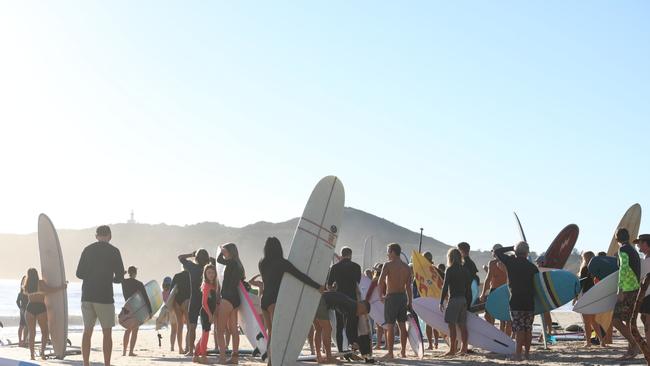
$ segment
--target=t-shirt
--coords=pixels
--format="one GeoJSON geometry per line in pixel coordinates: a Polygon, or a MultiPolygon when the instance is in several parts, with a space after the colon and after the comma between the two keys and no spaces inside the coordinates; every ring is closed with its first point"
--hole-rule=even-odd
{"type": "Polygon", "coordinates": [[[446,298],[448,292],[449,294],[449,298],[458,297],[466,297],[467,292],[471,282],[471,278],[465,268],[459,265],[454,265],[446,269],[441,296],[441,304],[446,298]]]}
{"type": "Polygon", "coordinates": [[[534,275],[539,272],[538,268],[526,258],[507,255],[506,253],[515,250],[513,246],[496,249],[495,254],[500,261],[506,266],[508,277],[508,284],[511,296],[509,301],[511,311],[534,311],[534,288],[533,283],[534,275]]]}
{"type": "Polygon", "coordinates": [[[356,298],[356,290],[361,278],[361,268],[358,264],[353,262],[348,258],[344,258],[332,266],[328,278],[328,285],[330,286],[336,282],[337,287],[337,291],[341,292],[351,298],[356,298]]]}
{"type": "Polygon", "coordinates": [[[119,249],[107,242],[96,242],[86,247],[82,253],[77,267],[76,276],[82,280],[82,292],[81,301],[105,304],[110,304],[114,303],[112,283],[122,283],[124,276],[124,268],[121,255],[119,249]]]}
{"type": "Polygon", "coordinates": [[[628,243],[626,243],[620,247],[618,252],[619,264],[619,275],[618,286],[619,292],[628,292],[637,290],[640,286],[640,258],[638,252],[628,243]]]}

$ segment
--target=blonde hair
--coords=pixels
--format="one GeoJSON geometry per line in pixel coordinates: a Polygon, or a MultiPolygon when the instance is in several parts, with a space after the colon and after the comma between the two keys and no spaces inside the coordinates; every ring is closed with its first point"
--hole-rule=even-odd
{"type": "Polygon", "coordinates": [[[447,257],[447,267],[450,267],[457,264],[458,265],[462,265],[462,255],[459,249],[455,248],[451,248],[448,250],[447,257]]]}

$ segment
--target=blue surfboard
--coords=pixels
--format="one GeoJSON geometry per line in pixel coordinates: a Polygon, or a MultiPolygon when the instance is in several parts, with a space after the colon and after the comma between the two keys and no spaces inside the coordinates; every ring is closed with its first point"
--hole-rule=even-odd
{"type": "MultiPolygon", "coordinates": [[[[580,291],[579,281],[576,275],[570,272],[563,270],[549,270],[551,271],[541,272],[535,275],[533,283],[535,308],[533,313],[536,315],[555,309],[571,301],[580,291]]],[[[486,311],[496,319],[507,321],[511,320],[509,307],[510,293],[507,285],[503,285],[492,292],[488,297],[486,303],[486,311]]]]}
{"type": "Polygon", "coordinates": [[[477,279],[473,280],[471,284],[472,302],[470,305],[470,306],[475,304],[477,302],[479,293],[479,285],[477,279]]]}

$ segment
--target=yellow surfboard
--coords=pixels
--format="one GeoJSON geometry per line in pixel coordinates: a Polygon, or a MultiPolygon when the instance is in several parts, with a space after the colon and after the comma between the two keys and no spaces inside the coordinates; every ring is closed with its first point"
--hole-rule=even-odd
{"type": "Polygon", "coordinates": [[[421,254],[414,250],[411,259],[413,263],[413,270],[417,288],[421,297],[428,297],[440,299],[443,285],[443,279],[436,268],[421,254]]]}
{"type": "Polygon", "coordinates": [[[637,238],[639,231],[642,211],[641,207],[638,203],[631,206],[625,213],[615,231],[609,247],[607,253],[608,256],[616,256],[619,248],[618,244],[615,237],[617,231],[621,228],[625,228],[629,231],[630,243],[637,238]]]}

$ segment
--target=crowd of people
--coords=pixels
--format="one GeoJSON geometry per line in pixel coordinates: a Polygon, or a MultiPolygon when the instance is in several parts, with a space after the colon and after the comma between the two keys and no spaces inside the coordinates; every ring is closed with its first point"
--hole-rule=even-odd
{"type": "MultiPolygon", "coordinates": [[[[394,343],[398,333],[401,344],[401,357],[407,357],[407,313],[412,310],[413,297],[419,297],[413,274],[413,268],[401,259],[401,246],[394,242],[387,246],[387,260],[364,270],[352,260],[352,249],[344,246],[329,270],[326,283],[318,283],[297,268],[284,257],[282,246],[277,238],[269,236],[264,245],[263,256],[258,265],[259,274],[248,280],[235,243],[221,245],[217,258],[212,258],[207,250],[200,248],[193,252],[177,256],[183,270],[163,280],[163,298],[166,303],[166,318],[170,325],[170,348],[200,364],[208,363],[208,343],[213,333],[219,364],[237,364],[239,355],[238,308],[243,305],[239,293],[240,282],[247,288],[255,287],[259,296],[259,310],[271,344],[272,328],[282,278],[286,273],[322,294],[308,339],[312,351],[319,363],[339,363],[338,357],[372,363],[373,335],[377,334],[374,349],[387,349],[383,359],[395,358],[394,343]],[[384,307],[385,323],[372,326],[370,296],[376,290],[384,307]],[[370,278],[370,287],[363,298],[359,285],[363,276],[370,278]],[[334,332],[338,355],[332,352],[332,332],[334,332]],[[336,329],[332,329],[331,310],[335,310],[336,329]],[[166,301],[175,287],[173,302],[166,301]],[[216,264],[223,267],[221,278],[216,264]],[[202,331],[197,335],[199,320],[202,331]]],[[[534,315],[534,295],[533,278],[540,270],[529,258],[529,245],[522,241],[514,246],[504,247],[498,244],[492,246],[493,259],[483,268],[487,271],[477,302],[472,293],[472,282],[480,283],[478,268],[470,257],[470,245],[464,241],[448,251],[446,264],[434,265],[431,253],[425,251],[424,256],[443,278],[439,307],[449,328],[447,335],[427,325],[425,331],[429,349],[438,348],[439,337],[448,337],[449,350],[443,356],[454,357],[470,352],[468,345],[467,312],[476,310],[473,305],[481,303],[498,287],[507,284],[510,291],[509,301],[511,321],[500,321],[499,329],[515,339],[516,351],[513,360],[529,359],[534,315]]],[[[143,283],[137,280],[137,268],[131,265],[126,272],[119,249],[110,243],[112,236],[109,226],[99,226],[96,231],[96,242],[83,249],[75,275],[82,280],[81,306],[84,328],[81,348],[84,365],[89,365],[91,337],[97,321],[102,328],[104,364],[110,366],[112,349],[112,329],[115,325],[113,283],[121,284],[125,300],[140,292],[146,301],[150,314],[154,315],[143,283]]],[[[595,256],[592,252],[583,252],[579,275],[582,295],[614,270],[619,270],[618,293],[612,324],[628,342],[627,350],[622,359],[633,359],[640,351],[631,334],[629,326],[640,283],[644,276],[639,255],[632,245],[627,230],[621,229],[615,234],[620,247],[612,268],[606,270],[590,271],[589,264],[595,256]]],[[[67,286],[52,288],[40,279],[37,270],[31,267],[22,281],[17,303],[21,311],[19,342],[29,346],[31,358],[35,358],[34,346],[36,324],[40,326],[42,336],[41,351],[42,356],[48,341],[47,314],[44,299],[46,294],[63,290],[67,286]]],[[[603,347],[611,342],[611,329],[603,329],[593,315],[583,315],[586,346],[591,346],[592,330],[603,347]]],[[[125,329],[123,340],[123,356],[136,356],[134,349],[138,335],[138,326],[125,329]]],[[[646,297],[640,311],[647,335],[650,335],[650,297],[646,297]]],[[[650,235],[643,234],[634,242],[646,257],[650,252],[650,235]]],[[[484,320],[494,325],[496,319],[487,311],[484,320]]],[[[269,346],[267,358],[270,365],[270,351],[269,346]]]]}

